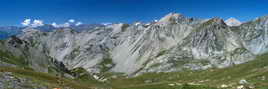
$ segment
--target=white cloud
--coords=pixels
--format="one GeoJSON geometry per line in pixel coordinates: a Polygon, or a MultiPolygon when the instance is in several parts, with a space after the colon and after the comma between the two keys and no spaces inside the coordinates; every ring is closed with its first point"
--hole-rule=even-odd
{"type": "Polygon", "coordinates": [[[72,25],[78,26],[84,23],[80,22],[76,22],[75,20],[71,19],[69,20],[67,20],[69,21],[62,24],[58,24],[55,22],[54,21],[51,25],[54,27],[59,28],[63,27],[67,27],[74,26],[72,25]]]}
{"type": "Polygon", "coordinates": [[[33,27],[43,26],[44,25],[42,20],[34,20],[32,24],[30,25],[33,27]]]}
{"type": "Polygon", "coordinates": [[[69,21],[68,19],[68,22],[73,23],[76,21],[74,19],[70,19],[69,21]]]}
{"type": "Polygon", "coordinates": [[[78,26],[84,23],[81,22],[78,22],[74,25],[78,26]]]}
{"type": "Polygon", "coordinates": [[[31,19],[25,19],[21,24],[24,26],[29,26],[31,23],[31,19]]]}

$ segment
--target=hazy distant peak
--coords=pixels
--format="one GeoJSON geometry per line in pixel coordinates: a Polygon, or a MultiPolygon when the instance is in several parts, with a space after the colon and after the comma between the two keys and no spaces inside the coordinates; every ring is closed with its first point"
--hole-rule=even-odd
{"type": "Polygon", "coordinates": [[[242,24],[240,21],[235,18],[232,17],[228,19],[224,22],[229,26],[238,26],[242,24]]]}

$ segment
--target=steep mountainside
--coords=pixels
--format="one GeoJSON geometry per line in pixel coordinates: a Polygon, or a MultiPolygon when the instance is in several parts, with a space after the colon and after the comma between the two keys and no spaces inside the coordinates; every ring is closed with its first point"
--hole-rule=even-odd
{"type": "Polygon", "coordinates": [[[255,54],[262,54],[266,52],[267,52],[268,42],[268,35],[267,37],[268,31],[268,16],[264,16],[259,18],[258,18],[252,21],[250,21],[241,25],[241,26],[233,28],[236,33],[237,31],[238,36],[242,39],[246,48],[255,54]]]}
{"type": "Polygon", "coordinates": [[[230,28],[220,19],[216,18],[214,18],[204,23],[192,30],[192,32],[183,39],[174,47],[173,47],[169,50],[165,50],[165,51],[161,56],[157,56],[155,57],[156,61],[152,61],[148,67],[149,70],[154,71],[150,67],[152,66],[157,69],[161,69],[164,71],[176,71],[181,70],[184,68],[189,68],[195,70],[205,69],[213,67],[216,67],[221,68],[231,66],[235,64],[240,64],[248,61],[254,58],[254,55],[249,51],[245,48],[243,46],[242,41],[238,38],[236,34],[232,32],[230,28]],[[155,66],[156,62],[158,62],[158,66],[155,66]]]}

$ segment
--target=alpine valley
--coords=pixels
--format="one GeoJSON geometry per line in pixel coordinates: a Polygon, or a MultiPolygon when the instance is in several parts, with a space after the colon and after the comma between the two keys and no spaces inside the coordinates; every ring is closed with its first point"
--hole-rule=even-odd
{"type": "Polygon", "coordinates": [[[4,39],[0,41],[0,89],[51,89],[55,88],[66,89],[268,89],[268,16],[263,16],[247,22],[242,23],[234,18],[231,18],[225,21],[219,18],[203,19],[186,17],[177,13],[170,13],[159,20],[149,23],[144,23],[138,22],[131,24],[126,24],[122,23],[106,25],[88,25],[74,26],[58,28],[51,25],[46,25],[38,27],[1,27],[0,35],[4,39]]]}

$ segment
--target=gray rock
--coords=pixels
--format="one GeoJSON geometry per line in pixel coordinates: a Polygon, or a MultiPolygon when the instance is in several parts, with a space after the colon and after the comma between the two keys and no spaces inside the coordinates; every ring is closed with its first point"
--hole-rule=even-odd
{"type": "Polygon", "coordinates": [[[29,79],[18,77],[13,74],[10,72],[0,72],[0,89],[48,89],[48,87],[44,85],[36,83],[29,79]]]}

